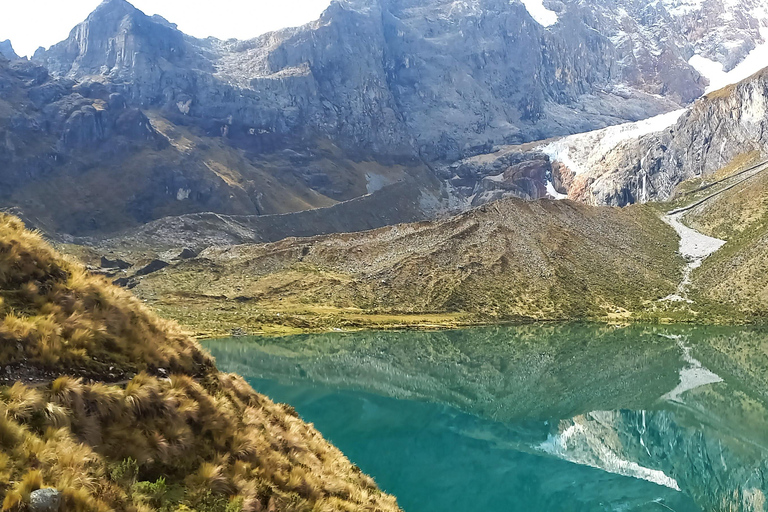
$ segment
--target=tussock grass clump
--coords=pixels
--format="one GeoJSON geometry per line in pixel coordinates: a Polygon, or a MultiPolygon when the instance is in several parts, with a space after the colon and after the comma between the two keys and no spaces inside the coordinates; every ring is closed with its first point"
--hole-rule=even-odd
{"type": "Polygon", "coordinates": [[[0,494],[3,511],[26,511],[33,491],[43,488],[57,488],[62,496],[62,510],[89,511],[288,511],[397,511],[396,501],[382,492],[312,427],[301,420],[290,407],[279,405],[254,392],[241,377],[219,373],[197,343],[181,334],[176,327],[157,318],[132,297],[56,255],[36,234],[25,231],[18,220],[0,216],[0,291],[2,295],[0,337],[0,366],[18,374],[5,377],[32,379],[33,383],[11,382],[0,389],[0,494]],[[137,372],[131,379],[110,383],[116,367],[137,372]]]}
{"type": "Polygon", "coordinates": [[[137,371],[162,367],[172,371],[197,372],[212,364],[210,359],[172,323],[159,319],[130,294],[106,283],[103,279],[89,274],[81,267],[62,258],[36,234],[24,229],[20,220],[3,214],[0,219],[0,358],[6,365],[29,364],[42,369],[75,368],[83,372],[111,372],[116,375],[122,371],[137,371]]]}

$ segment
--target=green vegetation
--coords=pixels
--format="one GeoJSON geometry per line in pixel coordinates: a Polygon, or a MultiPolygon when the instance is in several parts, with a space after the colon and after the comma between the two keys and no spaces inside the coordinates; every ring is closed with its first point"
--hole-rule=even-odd
{"type": "Polygon", "coordinates": [[[178,263],[140,279],[134,292],[163,314],[175,319],[201,337],[223,335],[236,328],[256,333],[275,333],[354,328],[451,327],[472,324],[545,320],[596,319],[617,322],[630,321],[676,289],[684,262],[676,253],[679,239],[651,207],[597,208],[568,201],[541,201],[503,200],[445,220],[388,227],[368,232],[286,240],[277,243],[210,248],[194,259],[178,263]]]}
{"type": "Polygon", "coordinates": [[[693,289],[697,302],[708,305],[713,316],[738,320],[761,321],[768,316],[768,291],[765,285],[765,269],[768,264],[768,175],[762,173],[727,191],[690,212],[685,219],[693,227],[706,234],[727,240],[727,244],[704,262],[701,268],[693,273],[693,289]]]}
{"type": "Polygon", "coordinates": [[[3,511],[25,511],[34,490],[55,487],[62,498],[61,510],[88,511],[175,511],[222,512],[276,510],[297,511],[398,511],[395,499],[380,492],[372,480],[349,462],[312,427],[303,422],[289,406],[277,405],[255,392],[239,377],[218,372],[209,356],[173,324],[159,319],[127,292],[110,285],[59,256],[36,235],[24,230],[19,219],[0,215],[0,313],[0,367],[7,386],[0,386],[0,493],[3,511]]]}

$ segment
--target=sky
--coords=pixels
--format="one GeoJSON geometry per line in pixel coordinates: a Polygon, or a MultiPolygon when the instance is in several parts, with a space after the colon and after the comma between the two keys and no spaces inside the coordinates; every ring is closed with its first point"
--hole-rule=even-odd
{"type": "MultiPolygon", "coordinates": [[[[222,39],[234,38],[248,39],[269,31],[291,26],[298,26],[318,18],[321,12],[330,4],[329,0],[131,0],[132,4],[149,15],[158,14],[178,25],[179,29],[188,34],[201,38],[212,36],[222,39]]],[[[99,4],[101,0],[28,0],[8,2],[4,2],[0,19],[0,41],[10,39],[17,54],[31,56],[39,46],[48,47],[66,38],[73,27],[85,19],[99,4]]]]}

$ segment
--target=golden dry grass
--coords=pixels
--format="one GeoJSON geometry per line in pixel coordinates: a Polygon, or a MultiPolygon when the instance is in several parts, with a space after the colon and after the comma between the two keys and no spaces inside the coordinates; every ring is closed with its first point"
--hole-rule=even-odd
{"type": "Polygon", "coordinates": [[[0,499],[4,510],[25,511],[33,490],[53,486],[63,494],[62,510],[189,511],[399,511],[394,498],[380,492],[371,478],[363,474],[311,426],[302,421],[289,406],[275,404],[253,391],[241,377],[219,373],[208,355],[170,323],[160,320],[127,292],[117,289],[57,255],[38,235],[24,230],[19,220],[0,215],[0,282],[2,321],[0,325],[0,366],[32,376],[34,387],[20,382],[0,388],[0,499]],[[116,365],[123,371],[139,372],[125,383],[110,383],[99,380],[99,372],[113,372],[116,365]],[[89,379],[68,375],[87,368],[89,379]]]}

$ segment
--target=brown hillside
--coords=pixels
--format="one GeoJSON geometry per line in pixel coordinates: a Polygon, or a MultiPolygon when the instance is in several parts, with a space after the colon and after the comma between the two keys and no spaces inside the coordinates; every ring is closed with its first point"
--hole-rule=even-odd
{"type": "Polygon", "coordinates": [[[0,215],[0,365],[7,386],[0,386],[0,494],[3,510],[25,511],[38,489],[54,488],[61,500],[60,510],[95,511],[333,511],[399,511],[394,498],[381,493],[373,483],[288,406],[277,405],[255,392],[238,376],[219,373],[211,360],[194,341],[180,334],[173,324],[158,319],[130,295],[61,258],[36,235],[24,230],[18,219],[0,215]]]}
{"type": "Polygon", "coordinates": [[[627,317],[675,290],[683,263],[677,255],[678,236],[649,207],[598,208],[567,201],[502,200],[445,220],[393,226],[366,232],[287,240],[271,244],[210,248],[194,259],[178,263],[140,280],[134,292],[201,333],[221,332],[222,328],[246,327],[252,330],[266,329],[277,322],[287,329],[353,325],[381,325],[386,315],[410,315],[409,323],[451,323],[473,318],[491,320],[627,317]]]}

